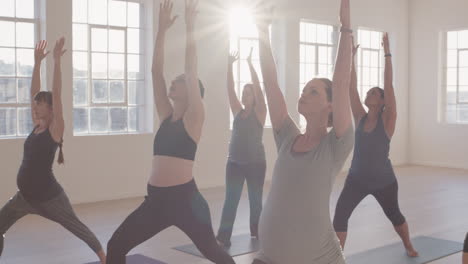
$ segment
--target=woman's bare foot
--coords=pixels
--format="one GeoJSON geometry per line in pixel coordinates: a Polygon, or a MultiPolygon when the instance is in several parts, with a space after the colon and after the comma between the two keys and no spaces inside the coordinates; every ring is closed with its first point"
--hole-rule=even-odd
{"type": "Polygon", "coordinates": [[[407,253],[408,256],[413,258],[414,257],[418,257],[419,255],[419,254],[411,245],[411,247],[406,249],[407,253]]]}

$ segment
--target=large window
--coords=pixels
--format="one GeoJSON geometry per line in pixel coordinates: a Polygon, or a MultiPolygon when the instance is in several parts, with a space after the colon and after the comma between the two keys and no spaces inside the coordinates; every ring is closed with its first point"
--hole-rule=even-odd
{"type": "MultiPolygon", "coordinates": [[[[259,51],[259,42],[257,28],[253,20],[253,16],[248,9],[238,8],[232,10],[230,18],[230,51],[238,51],[240,59],[234,63],[233,68],[236,94],[240,100],[242,92],[245,84],[251,83],[251,76],[247,60],[251,49],[253,47],[252,62],[257,72],[262,88],[264,87],[263,78],[260,70],[259,51]]],[[[267,113],[265,125],[267,127],[271,127],[271,121],[268,113],[267,113]]],[[[232,112],[231,113],[230,123],[232,128],[233,119],[232,112]]]]}
{"type": "Polygon", "coordinates": [[[360,46],[357,56],[357,69],[358,89],[361,99],[364,100],[368,91],[372,88],[377,86],[383,88],[384,78],[384,64],[385,66],[384,51],[381,44],[382,42],[383,33],[378,31],[359,29],[357,42],[360,46]]]}
{"type": "Polygon", "coordinates": [[[144,102],[145,84],[144,37],[144,19],[143,4],[129,1],[115,0],[73,0],[73,104],[74,135],[139,133],[144,130],[145,111],[144,102]]]}
{"type": "Polygon", "coordinates": [[[446,97],[446,121],[449,123],[463,123],[468,124],[468,30],[462,31],[451,31],[446,33],[446,60],[444,72],[445,77],[446,97]]]}
{"type": "Polygon", "coordinates": [[[0,31],[2,35],[0,38],[0,138],[13,138],[26,136],[33,128],[30,106],[30,88],[31,80],[34,64],[34,49],[37,33],[36,5],[35,0],[1,0],[0,9],[0,31]]]}
{"type": "MultiPolygon", "coordinates": [[[[337,34],[335,29],[332,25],[319,24],[303,21],[300,24],[300,73],[299,94],[301,94],[302,90],[309,81],[315,78],[327,78],[332,79],[334,70],[334,60],[336,53],[337,34]]],[[[300,115],[300,123],[301,127],[305,126],[305,119],[300,115]]]]}

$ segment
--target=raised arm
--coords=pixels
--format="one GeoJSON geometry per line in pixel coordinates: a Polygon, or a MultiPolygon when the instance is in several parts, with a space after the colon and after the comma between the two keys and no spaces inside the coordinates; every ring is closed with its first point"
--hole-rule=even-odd
{"type": "Polygon", "coordinates": [[[268,11],[261,7],[257,12],[256,22],[259,35],[259,42],[260,64],[263,77],[268,104],[268,107],[270,111],[270,117],[273,128],[276,132],[280,130],[284,122],[288,116],[287,108],[284,96],[279,86],[277,78],[277,71],[270,43],[269,27],[272,22],[272,9],[268,11]]]}
{"type": "Polygon", "coordinates": [[[393,73],[392,60],[388,35],[388,33],[385,33],[383,39],[383,45],[385,53],[385,61],[384,84],[384,90],[385,94],[384,98],[385,104],[385,110],[383,116],[385,127],[386,132],[388,137],[390,138],[393,136],[395,129],[397,116],[396,101],[393,84],[393,73]]]}
{"type": "Polygon", "coordinates": [[[53,139],[58,143],[62,142],[64,131],[64,123],[62,101],[61,97],[62,93],[62,85],[61,62],[61,57],[65,54],[66,50],[64,50],[65,40],[64,36],[56,42],[53,53],[54,57],[54,71],[52,91],[53,111],[53,119],[50,127],[50,131],[53,139]]]}
{"type": "Polygon", "coordinates": [[[228,66],[227,81],[227,85],[229,101],[232,114],[235,116],[242,110],[242,106],[235,91],[235,84],[233,74],[233,63],[237,60],[239,59],[238,53],[231,53],[229,57],[228,58],[228,66]]]}
{"type": "Polygon", "coordinates": [[[185,13],[187,35],[186,38],[186,51],[185,72],[185,76],[188,98],[188,107],[184,117],[184,121],[188,132],[196,142],[200,139],[205,115],[199,84],[197,63],[198,63],[195,38],[194,33],[194,25],[196,17],[198,13],[197,8],[198,4],[198,0],[186,0],[185,5],[185,13]]]}
{"type": "Polygon", "coordinates": [[[262,92],[258,75],[254,67],[252,62],[252,58],[253,48],[251,48],[250,53],[247,59],[248,64],[251,75],[251,78],[253,86],[253,92],[255,100],[255,109],[254,109],[257,117],[261,124],[264,125],[266,117],[267,111],[265,99],[262,92]]]}
{"type": "Polygon", "coordinates": [[[154,100],[159,118],[160,122],[161,122],[171,115],[173,110],[167,95],[167,89],[164,77],[164,63],[165,39],[167,30],[172,26],[177,18],[177,16],[172,17],[171,12],[172,14],[173,3],[169,0],[164,0],[164,2],[160,4],[159,23],[159,27],[154,48],[152,69],[153,87],[154,100]]]}
{"type": "Polygon", "coordinates": [[[49,52],[45,52],[48,43],[44,39],[36,44],[35,49],[34,55],[35,63],[32,76],[31,87],[30,97],[31,103],[31,113],[32,119],[34,126],[38,126],[38,121],[34,113],[33,109],[34,97],[41,89],[41,77],[40,73],[41,65],[42,60],[49,54],[49,52]]]}
{"type": "Polygon", "coordinates": [[[355,46],[354,43],[354,38],[352,37],[351,36],[353,48],[352,51],[353,58],[352,59],[351,75],[350,86],[350,101],[355,123],[357,125],[365,114],[366,114],[366,112],[361,102],[357,86],[357,76],[355,62],[355,56],[358,50],[359,46],[359,45],[355,46]]]}
{"type": "Polygon", "coordinates": [[[352,35],[350,19],[350,5],[349,0],[341,0],[341,4],[340,17],[342,26],[338,52],[333,80],[333,100],[332,104],[333,114],[333,124],[337,138],[342,137],[352,124],[351,123],[350,102],[349,93],[351,69],[351,35],[352,35]]]}

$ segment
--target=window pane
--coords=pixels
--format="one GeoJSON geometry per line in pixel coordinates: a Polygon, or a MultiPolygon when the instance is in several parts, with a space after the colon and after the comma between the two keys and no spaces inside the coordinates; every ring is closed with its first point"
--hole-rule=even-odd
{"type": "Polygon", "coordinates": [[[17,115],[16,110],[15,108],[0,108],[0,136],[16,136],[17,115]]]}
{"type": "MultiPolygon", "coordinates": [[[[15,2],[14,0],[1,0],[2,2],[2,6],[0,9],[0,16],[10,17],[14,17],[15,16],[14,12],[15,6],[14,8],[15,2]]],[[[0,32],[3,32],[1,29],[0,32]]]]}
{"type": "Polygon", "coordinates": [[[127,34],[127,51],[130,53],[140,53],[140,30],[136,29],[128,29],[127,34]]]}
{"type": "Polygon", "coordinates": [[[13,78],[0,78],[0,103],[16,103],[17,98],[16,97],[16,80],[13,78]]]}
{"type": "Polygon", "coordinates": [[[34,64],[34,50],[32,49],[18,49],[16,50],[17,54],[17,64],[18,68],[17,68],[19,77],[20,76],[28,76],[28,77],[32,75],[34,64]]]}
{"type": "Polygon", "coordinates": [[[315,64],[306,64],[305,71],[305,83],[309,82],[309,81],[315,77],[316,77],[316,73],[315,64]]]}
{"type": "Polygon", "coordinates": [[[458,49],[467,49],[468,47],[468,30],[464,30],[466,31],[460,31],[458,34],[458,49]]]}
{"type": "Polygon", "coordinates": [[[468,85],[463,85],[465,86],[460,86],[459,89],[459,102],[464,103],[468,103],[468,85]]]}
{"type": "Polygon", "coordinates": [[[73,99],[74,105],[78,106],[79,105],[87,105],[87,79],[76,79],[74,80],[73,91],[73,99]]]}
{"type": "Polygon", "coordinates": [[[138,124],[139,117],[139,113],[138,108],[134,107],[129,107],[128,110],[128,130],[132,132],[134,132],[139,131],[138,124]]]}
{"type": "Polygon", "coordinates": [[[84,108],[74,108],[73,111],[73,118],[74,132],[77,133],[87,133],[88,131],[88,109],[84,108]]]}
{"type": "Polygon", "coordinates": [[[448,123],[456,123],[457,121],[457,110],[456,112],[457,105],[447,105],[446,119],[448,123]]]}
{"type": "Polygon", "coordinates": [[[319,66],[319,71],[318,76],[322,77],[327,78],[328,74],[328,69],[327,65],[322,64],[320,65],[319,66]]]}
{"type": "Polygon", "coordinates": [[[16,38],[16,45],[19,47],[34,48],[34,39],[35,35],[34,24],[32,23],[16,23],[16,33],[17,31],[16,38]]]}
{"type": "Polygon", "coordinates": [[[458,118],[458,122],[465,123],[467,123],[468,121],[468,106],[466,105],[459,105],[457,111],[458,109],[458,114],[457,112],[458,118]]]}
{"type": "Polygon", "coordinates": [[[94,24],[107,25],[107,11],[108,13],[107,6],[107,0],[90,0],[92,1],[88,1],[89,7],[88,12],[89,10],[89,19],[90,23],[94,24]]]}
{"type": "Polygon", "coordinates": [[[88,10],[87,3],[89,1],[85,0],[73,0],[73,22],[83,23],[87,23],[88,10]]]}
{"type": "Polygon", "coordinates": [[[144,104],[144,81],[129,81],[128,84],[128,104],[131,105],[139,105],[144,104]]]}
{"type": "Polygon", "coordinates": [[[90,128],[91,132],[98,133],[107,132],[108,130],[108,108],[91,108],[90,111],[91,122],[90,123],[91,127],[90,128]]]}
{"type": "Polygon", "coordinates": [[[92,47],[92,51],[103,52],[107,52],[108,50],[108,33],[107,29],[96,28],[92,28],[91,31],[91,35],[92,41],[91,45],[92,47]]]}
{"type": "Polygon", "coordinates": [[[328,57],[329,59],[328,51],[328,47],[319,47],[318,54],[319,52],[319,64],[328,64],[328,57]]]}
{"type": "Polygon", "coordinates": [[[369,31],[365,30],[360,30],[359,33],[359,37],[360,35],[359,41],[358,41],[362,48],[371,48],[371,35],[369,31]]]}
{"type": "Polygon", "coordinates": [[[128,26],[131,27],[140,27],[140,4],[136,3],[128,2],[128,26]]]}
{"type": "Polygon", "coordinates": [[[125,51],[125,32],[121,30],[109,30],[109,51],[112,52],[124,53],[125,51]]]}
{"type": "Polygon", "coordinates": [[[18,108],[18,135],[21,136],[25,136],[29,134],[33,129],[33,125],[31,113],[31,109],[29,108],[18,108]]]}
{"type": "Polygon", "coordinates": [[[73,49],[76,50],[80,50],[87,51],[88,49],[88,25],[74,24],[73,27],[73,49]]]}
{"type": "Polygon", "coordinates": [[[370,71],[370,86],[376,87],[374,86],[379,86],[379,72],[377,68],[371,68],[370,71]]]}
{"type": "Polygon", "coordinates": [[[362,66],[367,67],[369,67],[370,66],[371,52],[366,50],[362,50],[362,66]]]}
{"type": "Polygon", "coordinates": [[[371,47],[374,49],[380,49],[381,47],[382,39],[381,34],[380,32],[372,31],[371,34],[371,47]]]}
{"type": "Polygon", "coordinates": [[[468,51],[460,51],[459,56],[460,56],[459,59],[459,67],[468,67],[468,51]]]}
{"type": "Polygon", "coordinates": [[[456,104],[457,102],[457,87],[455,86],[448,86],[447,89],[447,104],[456,104]]]}
{"type": "Polygon", "coordinates": [[[378,68],[379,66],[379,52],[377,51],[372,51],[370,54],[370,66],[373,67],[378,68]]]}
{"type": "Polygon", "coordinates": [[[14,47],[15,45],[15,24],[14,22],[4,21],[0,21],[0,32],[2,32],[2,36],[0,39],[0,46],[14,47]]]}
{"type": "Polygon", "coordinates": [[[457,67],[458,59],[458,51],[456,50],[449,50],[447,53],[447,67],[457,67]]]}
{"type": "Polygon", "coordinates": [[[18,103],[30,103],[30,96],[31,90],[30,92],[31,83],[31,79],[29,78],[22,78],[18,79],[18,103]]]}
{"type": "MultiPolygon", "coordinates": [[[[313,63],[315,64],[317,59],[316,58],[316,46],[306,45],[305,50],[305,62],[308,63],[313,63]]],[[[320,57],[320,54],[319,55],[320,57]]]]}
{"type": "Polygon", "coordinates": [[[73,74],[75,78],[78,77],[87,77],[88,75],[88,53],[86,52],[73,52],[73,74]]]}
{"type": "Polygon", "coordinates": [[[460,68],[459,71],[459,85],[466,86],[468,86],[468,68],[460,68]]]}
{"type": "Polygon", "coordinates": [[[457,84],[457,74],[458,72],[456,68],[452,68],[454,69],[447,69],[447,85],[450,86],[456,86],[457,84]]]}
{"type": "Polygon", "coordinates": [[[125,67],[124,68],[125,62],[125,56],[122,54],[109,54],[109,78],[114,79],[124,79],[124,75],[125,67]]]}
{"type": "Polygon", "coordinates": [[[452,32],[448,32],[447,35],[447,45],[448,49],[457,49],[458,45],[458,32],[454,32],[456,31],[452,32]]]}
{"type": "Polygon", "coordinates": [[[309,23],[307,23],[306,30],[306,39],[305,37],[306,42],[312,43],[316,43],[317,41],[317,25],[309,23]]]}
{"type": "Polygon", "coordinates": [[[143,61],[141,56],[137,55],[128,55],[128,78],[131,79],[137,79],[141,80],[144,79],[144,71],[142,65],[141,66],[142,61],[143,61]]]}
{"type": "Polygon", "coordinates": [[[111,131],[116,132],[122,132],[127,130],[128,121],[127,120],[128,116],[127,112],[127,108],[111,108],[110,111],[111,131]]]}
{"type": "Polygon", "coordinates": [[[317,43],[326,44],[327,44],[328,40],[328,31],[327,26],[321,25],[317,25],[317,43]]]}
{"type": "Polygon", "coordinates": [[[95,81],[97,80],[93,81],[93,95],[92,99],[93,103],[108,103],[108,82],[106,81],[95,81]]]}
{"type": "Polygon", "coordinates": [[[126,2],[120,0],[118,1],[110,0],[109,5],[109,25],[116,26],[126,26],[127,23],[126,18],[127,17],[126,10],[126,2]]]}
{"type": "Polygon", "coordinates": [[[107,54],[99,53],[93,53],[92,56],[92,77],[95,78],[99,79],[103,79],[107,78],[108,74],[107,58],[107,54]]]}
{"type": "Polygon", "coordinates": [[[334,30],[332,26],[327,26],[328,30],[328,44],[331,45],[335,43],[335,34],[334,30]]]}
{"type": "Polygon", "coordinates": [[[124,82],[122,81],[111,81],[110,84],[110,102],[113,103],[123,103],[125,100],[125,89],[124,82]]]}
{"type": "Polygon", "coordinates": [[[35,1],[33,0],[16,0],[16,16],[22,18],[29,18],[31,19],[35,17],[34,13],[35,1]]]}
{"type": "Polygon", "coordinates": [[[0,75],[7,76],[14,76],[15,74],[15,49],[4,48],[0,48],[0,75]]]}

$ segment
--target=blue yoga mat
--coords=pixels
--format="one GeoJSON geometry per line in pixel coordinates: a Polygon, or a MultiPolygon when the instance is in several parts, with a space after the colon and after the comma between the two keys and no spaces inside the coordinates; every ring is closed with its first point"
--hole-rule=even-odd
{"type": "Polygon", "coordinates": [[[446,257],[461,251],[463,247],[462,243],[447,240],[424,236],[420,236],[413,239],[412,240],[413,245],[419,254],[419,257],[411,258],[407,256],[403,244],[400,242],[369,250],[346,257],[346,263],[351,264],[422,264],[446,257]]]}
{"type": "MultiPolygon", "coordinates": [[[[232,257],[233,257],[259,251],[259,244],[257,238],[251,238],[250,234],[242,234],[244,235],[239,235],[231,237],[231,245],[229,248],[225,248],[225,251],[232,257]]],[[[196,256],[204,258],[204,257],[198,250],[194,244],[189,244],[176,247],[174,249],[196,256]]]]}
{"type": "MultiPolygon", "coordinates": [[[[127,264],[167,264],[167,263],[150,258],[140,254],[137,254],[133,255],[127,256],[126,261],[127,264]]],[[[98,262],[94,262],[86,263],[87,264],[100,264],[99,260],[98,262]]]]}

